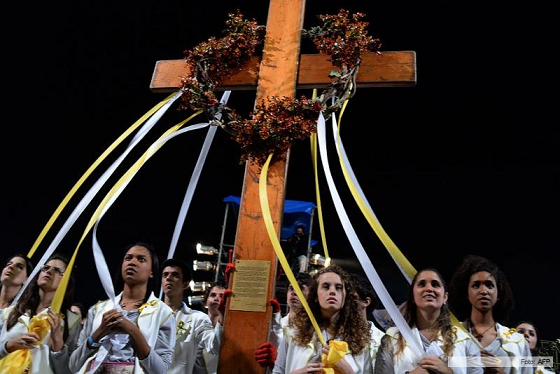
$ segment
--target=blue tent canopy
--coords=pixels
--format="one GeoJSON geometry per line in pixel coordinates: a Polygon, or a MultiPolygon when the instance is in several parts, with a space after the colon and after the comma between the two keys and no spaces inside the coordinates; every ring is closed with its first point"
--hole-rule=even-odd
{"type": "MultiPolygon", "coordinates": [[[[291,200],[285,200],[284,209],[283,222],[280,239],[287,239],[295,233],[298,226],[303,226],[307,234],[311,232],[312,219],[316,206],[314,203],[310,202],[291,200]]],[[[226,203],[230,203],[230,205],[234,210],[236,216],[238,217],[241,197],[229,195],[222,200],[226,203]]],[[[318,242],[315,240],[311,240],[311,244],[312,246],[318,242]]]]}

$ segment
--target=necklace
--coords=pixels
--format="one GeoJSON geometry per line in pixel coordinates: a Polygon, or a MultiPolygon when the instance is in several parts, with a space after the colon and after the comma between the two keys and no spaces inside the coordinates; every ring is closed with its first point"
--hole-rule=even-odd
{"type": "Polygon", "coordinates": [[[495,325],[492,325],[485,330],[484,332],[480,333],[479,334],[476,330],[476,328],[473,324],[471,331],[473,332],[473,336],[480,342],[481,342],[485,334],[493,327],[495,327],[495,325]]]}
{"type": "Polygon", "coordinates": [[[144,298],[140,298],[142,299],[133,300],[129,300],[127,301],[121,300],[120,306],[124,308],[127,306],[125,305],[133,304],[135,305],[140,303],[140,302],[144,300],[144,298]]]}

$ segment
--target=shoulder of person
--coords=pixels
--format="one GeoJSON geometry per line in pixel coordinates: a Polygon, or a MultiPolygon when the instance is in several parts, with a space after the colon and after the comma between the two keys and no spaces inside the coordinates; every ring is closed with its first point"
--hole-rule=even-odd
{"type": "Polygon", "coordinates": [[[497,327],[498,333],[501,338],[504,342],[505,343],[514,343],[518,344],[525,341],[524,335],[518,333],[516,329],[514,328],[509,328],[498,323],[497,322],[497,327]]]}
{"type": "Polygon", "coordinates": [[[386,330],[385,335],[393,339],[398,339],[398,338],[400,335],[400,333],[397,327],[393,326],[391,327],[390,327],[386,330]]]}
{"type": "Polygon", "coordinates": [[[462,329],[456,326],[451,326],[451,331],[453,334],[453,343],[458,343],[466,341],[470,339],[469,335],[462,329]]]}

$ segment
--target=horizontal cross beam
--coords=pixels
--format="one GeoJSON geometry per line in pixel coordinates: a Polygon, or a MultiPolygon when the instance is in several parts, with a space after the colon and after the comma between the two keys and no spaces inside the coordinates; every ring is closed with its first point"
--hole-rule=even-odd
{"type": "MultiPolygon", "coordinates": [[[[411,87],[416,85],[416,55],[414,51],[399,51],[397,52],[383,52],[379,55],[374,53],[369,53],[362,56],[362,62],[357,77],[358,87],[411,87]]],[[[330,71],[334,69],[327,56],[316,54],[302,54],[300,58],[297,85],[297,89],[325,88],[333,81],[329,76],[330,71]]],[[[157,61],[150,85],[150,90],[155,93],[172,92],[180,88],[181,84],[181,78],[189,75],[189,67],[182,58],[178,60],[163,60],[157,61]]],[[[261,57],[255,55],[243,70],[225,79],[217,90],[256,90],[261,57]]]]}

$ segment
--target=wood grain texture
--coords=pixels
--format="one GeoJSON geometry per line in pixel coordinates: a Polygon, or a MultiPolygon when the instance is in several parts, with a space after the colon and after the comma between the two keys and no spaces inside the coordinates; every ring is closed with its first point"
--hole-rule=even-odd
{"type": "MultiPolygon", "coordinates": [[[[416,85],[416,55],[414,51],[393,51],[384,52],[380,55],[370,53],[363,55],[362,62],[357,78],[358,87],[410,87],[416,85]]],[[[314,88],[325,88],[331,81],[329,74],[333,68],[327,56],[316,54],[304,54],[299,57],[297,89],[314,88]]],[[[154,92],[170,92],[175,91],[181,86],[181,78],[189,75],[189,68],[183,59],[179,60],[163,60],[157,61],[149,88],[154,92]]],[[[231,90],[252,90],[257,87],[259,66],[261,62],[261,57],[253,56],[243,70],[225,79],[216,91],[231,90]]]]}
{"type": "MultiPolygon", "coordinates": [[[[271,96],[284,96],[291,97],[295,95],[300,45],[300,32],[303,20],[305,0],[271,0],[266,28],[267,32],[258,77],[256,102],[271,96]]],[[[229,309],[229,300],[227,305],[218,372],[222,374],[235,374],[262,373],[266,370],[254,360],[254,353],[259,345],[269,340],[269,336],[272,313],[271,306],[267,303],[266,312],[250,312],[229,309]]],[[[259,177],[262,167],[249,160],[246,165],[234,251],[235,259],[246,260],[258,260],[271,261],[270,269],[267,300],[274,296],[277,263],[277,259],[263,220],[259,195],[259,177]]],[[[279,159],[270,165],[267,182],[267,195],[276,234],[279,237],[283,216],[287,168],[289,156],[289,151],[285,158],[279,159]]]]}

